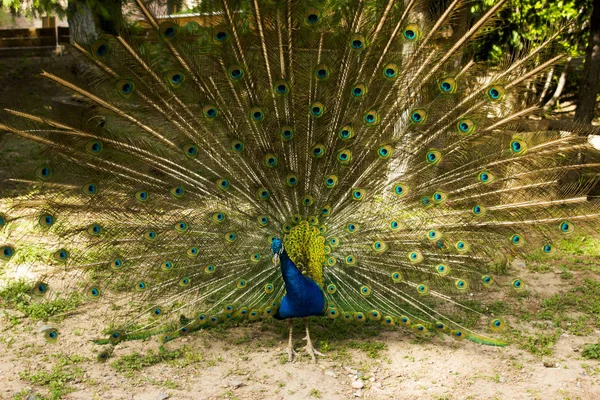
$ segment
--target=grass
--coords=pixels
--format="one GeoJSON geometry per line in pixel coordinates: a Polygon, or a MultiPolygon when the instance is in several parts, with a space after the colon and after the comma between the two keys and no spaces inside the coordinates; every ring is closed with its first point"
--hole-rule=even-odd
{"type": "Polygon", "coordinates": [[[131,377],[144,368],[159,364],[165,363],[170,366],[184,368],[190,365],[198,363],[204,359],[201,354],[196,352],[188,346],[184,346],[180,349],[168,350],[164,346],[160,346],[157,353],[150,349],[146,354],[141,354],[136,352],[121,357],[110,364],[118,372],[122,373],[126,376],[131,377]]]}
{"type": "Polygon", "coordinates": [[[523,349],[534,355],[541,356],[551,355],[552,353],[553,347],[560,337],[562,333],[562,329],[555,329],[549,333],[544,332],[531,335],[518,330],[513,330],[512,335],[513,343],[517,344],[519,348],[523,349]]]}
{"type": "Polygon", "coordinates": [[[596,344],[590,344],[586,345],[582,353],[582,356],[587,359],[591,359],[600,360],[600,343],[596,344]]]}
{"type": "MultiPolygon", "coordinates": [[[[50,370],[28,370],[19,373],[20,379],[26,380],[32,384],[41,386],[48,390],[49,393],[47,397],[40,397],[43,399],[57,400],[75,390],[69,385],[71,383],[82,380],[84,375],[83,369],[77,365],[85,359],[79,356],[68,356],[57,354],[50,357],[56,359],[56,363],[52,366],[50,370]]],[[[28,394],[22,398],[28,398],[28,394]]]]}
{"type": "Polygon", "coordinates": [[[544,281],[544,274],[556,274],[565,282],[558,287],[564,289],[547,297],[533,293],[524,300],[506,302],[497,315],[513,315],[519,322],[528,324],[517,324],[506,337],[521,348],[534,355],[543,356],[552,354],[554,345],[564,331],[577,336],[587,335],[600,327],[600,321],[597,317],[600,313],[600,282],[596,273],[600,272],[597,267],[597,260],[600,253],[600,239],[581,236],[574,236],[562,240],[559,244],[560,251],[550,256],[543,257],[535,253],[525,257],[529,271],[537,274],[535,280],[544,281]],[[527,328],[530,324],[533,328],[527,328]]]}
{"type": "Polygon", "coordinates": [[[564,293],[556,294],[542,301],[542,311],[538,314],[538,318],[544,320],[552,320],[553,324],[562,328],[575,335],[587,335],[595,328],[600,327],[600,321],[592,316],[600,314],[600,281],[595,279],[585,278],[583,283],[575,287],[564,293]]]}
{"type": "Polygon", "coordinates": [[[42,320],[57,316],[76,309],[82,301],[81,295],[75,292],[66,297],[51,300],[35,301],[32,289],[32,285],[22,280],[16,281],[9,281],[6,287],[0,290],[0,306],[7,307],[20,311],[29,317],[36,320],[42,320]]]}

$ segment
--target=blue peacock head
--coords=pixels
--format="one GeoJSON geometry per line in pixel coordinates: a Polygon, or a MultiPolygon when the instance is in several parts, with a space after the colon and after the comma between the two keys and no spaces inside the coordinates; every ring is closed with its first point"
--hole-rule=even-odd
{"type": "Polygon", "coordinates": [[[276,238],[272,240],[271,247],[272,253],[275,255],[280,255],[283,250],[283,242],[281,239],[277,238],[276,238]]]}

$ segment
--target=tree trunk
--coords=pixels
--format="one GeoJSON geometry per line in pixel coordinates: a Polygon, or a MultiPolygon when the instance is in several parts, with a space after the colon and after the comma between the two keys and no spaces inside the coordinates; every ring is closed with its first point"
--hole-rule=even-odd
{"type": "Polygon", "coordinates": [[[70,34],[70,39],[71,43],[87,43],[97,38],[98,36],[98,32],[96,28],[96,23],[93,12],[90,7],[88,7],[85,0],[69,0],[67,8],[68,21],[70,34]]]}
{"type": "Polygon", "coordinates": [[[593,9],[590,21],[590,33],[589,42],[587,47],[584,67],[580,83],[580,88],[578,96],[578,104],[575,116],[575,121],[586,124],[590,124],[593,119],[596,102],[596,97],[600,88],[599,82],[600,74],[600,0],[593,0],[593,9]]]}
{"type": "Polygon", "coordinates": [[[571,59],[569,56],[566,61],[563,69],[559,78],[557,86],[555,91],[551,99],[544,105],[543,109],[546,111],[551,109],[555,105],[563,90],[566,84],[567,72],[571,59]]]}

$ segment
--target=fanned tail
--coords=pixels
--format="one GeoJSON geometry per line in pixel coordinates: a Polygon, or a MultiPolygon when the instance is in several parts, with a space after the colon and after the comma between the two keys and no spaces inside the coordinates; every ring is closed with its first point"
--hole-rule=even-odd
{"type": "Polygon", "coordinates": [[[600,217],[599,200],[587,195],[599,179],[600,159],[587,145],[585,126],[568,131],[531,131],[520,122],[539,108],[523,100],[529,83],[562,58],[553,54],[553,36],[495,68],[465,59],[471,45],[505,4],[501,0],[459,38],[452,34],[452,21],[467,3],[455,0],[437,18],[429,18],[419,1],[242,1],[202,2],[198,20],[180,26],[175,19],[157,18],[148,4],[135,0],[149,27],[142,33],[127,32],[74,46],[91,67],[79,77],[42,73],[44,77],[73,92],[89,106],[81,120],[43,118],[17,110],[5,110],[0,129],[46,147],[46,162],[13,178],[21,194],[7,202],[0,215],[2,257],[6,266],[29,265],[40,277],[33,292],[42,298],[76,291],[110,308],[109,336],[98,343],[113,343],[160,334],[166,341],[202,327],[235,318],[256,318],[275,314],[285,290],[280,270],[271,262],[270,241],[285,236],[290,250],[311,264],[298,266],[324,288],[328,317],[360,322],[368,319],[411,328],[418,333],[434,331],[483,344],[501,346],[507,343],[487,335],[507,326],[502,316],[486,316],[485,304],[524,288],[525,281],[505,277],[507,260],[525,252],[554,253],[557,240],[575,232],[592,233],[600,217]],[[22,249],[34,243],[42,247],[34,256],[22,249]]]}

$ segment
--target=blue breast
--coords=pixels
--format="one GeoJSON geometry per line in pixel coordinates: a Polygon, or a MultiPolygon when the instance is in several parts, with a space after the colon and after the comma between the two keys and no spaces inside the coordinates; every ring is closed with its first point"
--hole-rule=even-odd
{"type": "Polygon", "coordinates": [[[273,317],[277,319],[296,318],[311,316],[320,316],[325,315],[326,302],[323,292],[317,283],[303,275],[297,268],[284,249],[280,256],[280,262],[282,275],[284,280],[287,293],[282,299],[277,312],[273,317]]]}

